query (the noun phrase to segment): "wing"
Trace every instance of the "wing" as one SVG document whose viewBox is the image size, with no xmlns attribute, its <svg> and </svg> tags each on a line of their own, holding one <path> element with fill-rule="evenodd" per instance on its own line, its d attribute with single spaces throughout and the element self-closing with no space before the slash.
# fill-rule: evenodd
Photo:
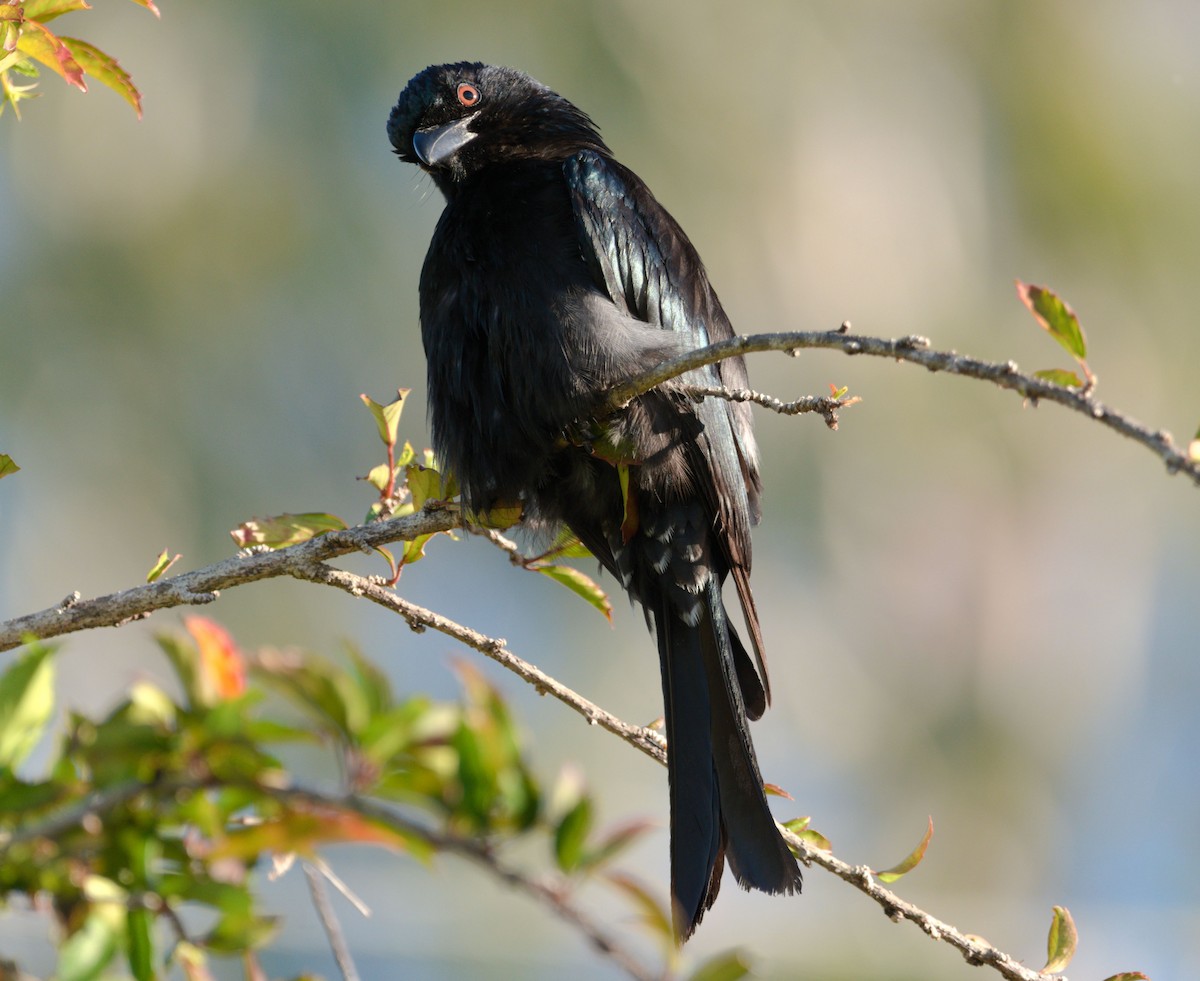
<svg viewBox="0 0 1200 981">
<path fill-rule="evenodd" d="M 592 150 L 570 156 L 563 166 L 579 234 L 581 252 L 592 269 L 595 281 L 622 313 L 686 339 L 683 346 L 697 348 L 735 335 L 700 259 L 683 230 L 636 175 L 612 159 Z M 704 429 L 690 449 L 688 462 L 699 490 L 706 498 L 717 546 L 734 578 L 764 685 L 767 681 L 759 624 L 749 585 L 751 558 L 750 526 L 759 519 L 760 476 L 749 405 L 713 398 L 697 403 L 693 409 Z M 749 381 L 742 358 L 735 358 L 688 373 L 682 381 L 692 384 L 746 389 Z"/>
</svg>

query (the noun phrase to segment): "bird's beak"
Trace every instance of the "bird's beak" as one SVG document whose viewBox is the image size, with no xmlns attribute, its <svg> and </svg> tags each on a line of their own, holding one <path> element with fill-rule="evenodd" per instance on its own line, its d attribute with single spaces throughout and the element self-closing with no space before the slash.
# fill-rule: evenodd
<svg viewBox="0 0 1200 981">
<path fill-rule="evenodd" d="M 439 126 L 416 131 L 412 139 L 414 152 L 425 166 L 432 167 L 447 159 L 478 135 L 467 128 L 474 117 L 473 114 L 455 121 Z"/>
</svg>

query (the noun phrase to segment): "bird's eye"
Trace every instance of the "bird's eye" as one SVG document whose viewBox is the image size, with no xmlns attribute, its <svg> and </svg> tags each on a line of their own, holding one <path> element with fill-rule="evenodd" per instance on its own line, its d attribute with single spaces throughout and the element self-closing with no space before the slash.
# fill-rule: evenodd
<svg viewBox="0 0 1200 981">
<path fill-rule="evenodd" d="M 482 96 L 476 86 L 466 82 L 460 82 L 457 87 L 457 98 L 461 105 L 465 107 L 475 106 Z"/>
</svg>

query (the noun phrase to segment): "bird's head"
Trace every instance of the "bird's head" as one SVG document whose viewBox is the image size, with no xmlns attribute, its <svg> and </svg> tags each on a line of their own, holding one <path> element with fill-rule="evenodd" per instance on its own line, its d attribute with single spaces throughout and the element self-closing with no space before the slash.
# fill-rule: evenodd
<svg viewBox="0 0 1200 981">
<path fill-rule="evenodd" d="M 402 92 L 388 119 L 388 134 L 396 153 L 405 161 L 416 164 L 431 174 L 444 191 L 491 164 L 525 159 L 560 160 L 584 148 L 609 153 L 589 116 L 542 84 L 517 70 L 469 62 L 431 66 L 412 78 Z"/>
</svg>

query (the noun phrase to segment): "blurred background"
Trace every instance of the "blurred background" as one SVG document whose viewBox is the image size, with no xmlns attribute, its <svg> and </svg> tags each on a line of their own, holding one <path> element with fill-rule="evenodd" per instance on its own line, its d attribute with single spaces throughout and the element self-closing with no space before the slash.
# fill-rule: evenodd
<svg viewBox="0 0 1200 981">
<path fill-rule="evenodd" d="M 86 96 L 45 75 L 40 98 L 0 122 L 0 447 L 24 468 L 0 486 L 0 619 L 137 584 L 165 545 L 191 569 L 232 554 L 228 530 L 252 515 L 324 509 L 357 521 L 371 496 L 356 482 L 382 455 L 360 391 L 385 402 L 398 385 L 415 389 L 402 435 L 424 445 L 424 368 L 417 323 L 416 278 L 441 202 L 430 181 L 393 158 L 383 124 L 404 81 L 430 63 L 473 58 L 519 66 L 579 104 L 690 233 L 739 332 L 831 329 L 847 318 L 868 335 L 929 334 L 935 346 L 1035 368 L 1070 365 L 1015 298 L 1013 277 L 1054 286 L 1083 318 L 1102 400 L 1186 441 L 1200 420 L 1200 275 L 1200 7 L 1189 0 L 826 2 L 415 2 L 382 4 L 163 2 L 160 22 L 132 4 L 103 0 L 59 24 L 117 56 L 144 92 L 144 120 L 99 84 Z M 833 434 L 816 417 L 757 416 L 767 489 L 754 578 L 773 668 L 774 708 L 754 730 L 765 777 L 793 793 L 777 815 L 809 814 L 846 860 L 888 867 L 937 824 L 930 855 L 899 891 L 936 915 L 1040 967 L 1053 903 L 1071 908 L 1081 936 L 1071 975 L 1090 979 L 1139 968 L 1158 981 L 1191 975 L 1200 959 L 1200 721 L 1199 492 L 1143 449 L 1052 404 L 1033 409 L 1008 392 L 906 366 L 817 352 L 751 361 L 754 386 L 786 399 L 843 385 L 863 398 Z M 429 871 L 410 861 L 346 848 L 329 859 L 375 911 L 368 921 L 339 906 L 364 978 L 606 978 L 615 973 L 557 920 L 451 859 Z M 403 595 L 490 634 L 627 720 L 647 723 L 661 712 L 655 651 L 639 614 L 617 599 L 615 628 L 547 580 L 518 573 L 487 543 L 438 541 L 400 583 Z M 686 954 L 694 959 L 737 944 L 751 951 L 760 977 L 947 979 L 977 975 L 956 956 L 817 869 L 797 899 L 741 894 L 730 880 Z M 274 582 L 232 590 L 210 609 L 246 646 L 294 644 L 332 654 L 349 637 L 386 667 L 399 689 L 455 697 L 449 658 L 472 656 L 369 605 L 304 583 Z M 610 822 L 642 815 L 662 823 L 626 863 L 665 893 L 667 784 L 662 769 L 486 664 L 525 722 L 532 758 L 547 782 L 565 764 L 582 766 Z M 69 638 L 60 663 L 64 703 L 95 712 L 161 664 L 150 634 L 179 622 L 168 612 L 145 624 Z M 287 925 L 265 962 L 269 972 L 336 972 L 296 873 L 264 889 Z M 42 975 L 53 969 L 43 919 L 5 914 L 0 949 Z M 610 926 L 630 926 L 630 912 L 595 886 L 584 897 Z"/>
</svg>

